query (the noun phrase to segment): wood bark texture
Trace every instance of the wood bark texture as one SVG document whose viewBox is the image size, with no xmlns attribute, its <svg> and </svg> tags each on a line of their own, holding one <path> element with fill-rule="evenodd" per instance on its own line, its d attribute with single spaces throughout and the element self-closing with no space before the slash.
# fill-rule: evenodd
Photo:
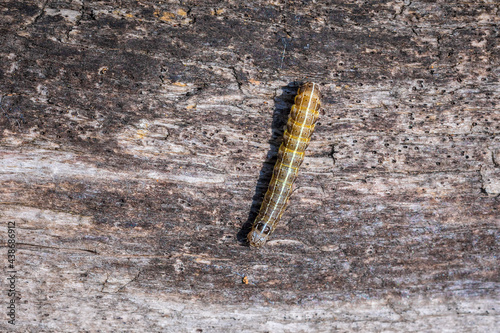
<svg viewBox="0 0 500 333">
<path fill-rule="evenodd" d="M 447 332 L 494 332 L 500 321 L 500 136 L 500 5 L 497 0 L 379 1 L 338 0 L 294 1 L 4 1 L 0 5 L 0 213 L 1 261 L 8 267 L 8 222 L 16 224 L 16 326 L 9 324 L 6 309 L 0 316 L 0 331 L 45 332 Z M 321 84 L 323 116 L 319 119 L 287 209 L 271 240 L 262 249 L 251 249 L 244 242 L 269 183 L 286 121 L 299 83 L 306 80 Z M 1 290 L 9 289 L 6 272 L 0 279 Z M 5 310 L 9 301 L 4 291 L 0 301 Z"/>
</svg>

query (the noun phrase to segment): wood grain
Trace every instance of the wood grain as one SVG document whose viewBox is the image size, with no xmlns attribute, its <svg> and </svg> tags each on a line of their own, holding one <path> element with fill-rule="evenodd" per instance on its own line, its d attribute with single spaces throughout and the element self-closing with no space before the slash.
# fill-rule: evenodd
<svg viewBox="0 0 500 333">
<path fill-rule="evenodd" d="M 317 1 L 302 2 L 86 1 L 3 1 L 0 18 L 0 206 L 2 261 L 7 264 L 7 223 L 16 222 L 17 326 L 8 325 L 5 310 L 0 317 L 0 331 L 62 332 L 67 331 L 304 332 L 345 331 L 494 332 L 500 320 L 499 222 L 500 168 L 499 5 L 493 1 Z M 271 175 L 298 81 L 307 80 L 321 84 L 325 114 L 317 124 L 293 197 L 272 240 L 258 252 L 243 245 L 243 235 L 255 219 Z M 0 278 L 2 290 L 7 290 L 7 275 Z"/>
</svg>

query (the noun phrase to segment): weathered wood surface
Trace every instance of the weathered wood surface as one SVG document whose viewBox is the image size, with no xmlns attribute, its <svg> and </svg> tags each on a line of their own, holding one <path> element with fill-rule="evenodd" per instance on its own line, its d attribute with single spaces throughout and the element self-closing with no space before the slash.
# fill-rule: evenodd
<svg viewBox="0 0 500 333">
<path fill-rule="evenodd" d="M 317 1 L 258 2 L 134 1 L 3 1 L 0 8 L 0 206 L 2 258 L 7 266 L 7 221 L 16 222 L 18 293 L 15 327 L 7 323 L 6 311 L 2 311 L 0 331 L 125 331 L 252 332 L 369 331 L 484 332 L 496 330 L 500 321 L 499 255 L 500 133 L 500 8 L 497 1 Z M 291 203 L 269 245 L 254 251 L 239 242 L 257 210 L 266 186 L 297 81 L 307 79 L 322 84 L 324 113 L 310 146 Z M 6 273 L 0 281 L 6 291 Z"/>
</svg>

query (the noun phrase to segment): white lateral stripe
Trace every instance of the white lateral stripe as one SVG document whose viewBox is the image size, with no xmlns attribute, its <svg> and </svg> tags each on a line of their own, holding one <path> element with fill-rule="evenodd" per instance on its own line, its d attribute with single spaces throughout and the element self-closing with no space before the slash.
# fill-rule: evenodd
<svg viewBox="0 0 500 333">
<path fill-rule="evenodd" d="M 273 191 L 265 210 L 263 215 L 265 216 L 266 215 L 270 205 L 270 202 L 272 202 L 272 200 L 276 192 L 277 191 Z M 269 221 L 271 221 L 272 217 L 274 214 L 274 207 L 269 217 Z M 283 169 L 283 168 L 280 167 L 279 172 L 277 178 L 280 176 Z M 285 178 L 285 182 L 287 181 L 289 174 L 289 170 Z M 301 100 L 301 104 L 299 106 L 299 111 L 302 106 L 302 101 L 304 100 Z M 292 158 L 292 159 L 292 161 L 295 156 L 295 152 Z M 280 194 L 281 196 L 281 191 Z"/>
<path fill-rule="evenodd" d="M 313 83 L 313 88 L 311 92 L 311 97 L 309 100 L 308 105 L 306 109 L 306 113 L 304 119 L 307 119 L 309 112 L 313 94 L 314 94 L 315 87 L 315 83 Z M 291 162 L 292 161 L 293 162 L 295 158 L 298 145 L 300 140 L 298 140 L 297 141 L 297 145 L 296 143 Z M 287 182 L 289 175 L 292 170 L 291 168 L 287 168 L 287 173 L 284 181 L 283 184 Z M 278 197 L 281 197 L 284 189 L 284 186 L 282 185 L 280 192 Z M 300 139 L 304 128 L 304 126 L 301 126 L 301 130 L 298 137 Z M 275 211 L 274 208 L 271 213 L 270 218 L 274 215 Z M 285 204 L 283 206 L 278 214 L 278 217 L 280 213 L 281 215 L 281 210 L 285 208 Z M 273 194 L 270 199 L 274 196 L 274 191 Z M 280 173 L 281 171 L 282 167 L 281 169 L 280 167 Z M 266 208 L 266 213 L 267 211 L 267 206 Z M 300 108 L 302 105 L 301 103 Z"/>
</svg>

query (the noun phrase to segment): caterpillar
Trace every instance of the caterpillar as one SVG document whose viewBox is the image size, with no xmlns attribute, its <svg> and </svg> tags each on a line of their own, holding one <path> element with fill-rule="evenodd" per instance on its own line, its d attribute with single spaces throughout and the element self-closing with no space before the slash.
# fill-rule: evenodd
<svg viewBox="0 0 500 333">
<path fill-rule="evenodd" d="M 265 244 L 276 227 L 281 217 L 285 210 L 292 191 L 293 184 L 297 177 L 299 168 L 304 159 L 305 151 L 309 144 L 316 122 L 319 118 L 320 100 L 321 96 L 318 84 L 310 82 L 307 82 L 300 86 L 294 101 L 283 137 L 283 141 L 278 152 L 278 156 L 270 183 L 257 217 L 254 222 L 251 230 L 247 237 L 250 246 L 255 247 L 260 247 Z"/>
</svg>

